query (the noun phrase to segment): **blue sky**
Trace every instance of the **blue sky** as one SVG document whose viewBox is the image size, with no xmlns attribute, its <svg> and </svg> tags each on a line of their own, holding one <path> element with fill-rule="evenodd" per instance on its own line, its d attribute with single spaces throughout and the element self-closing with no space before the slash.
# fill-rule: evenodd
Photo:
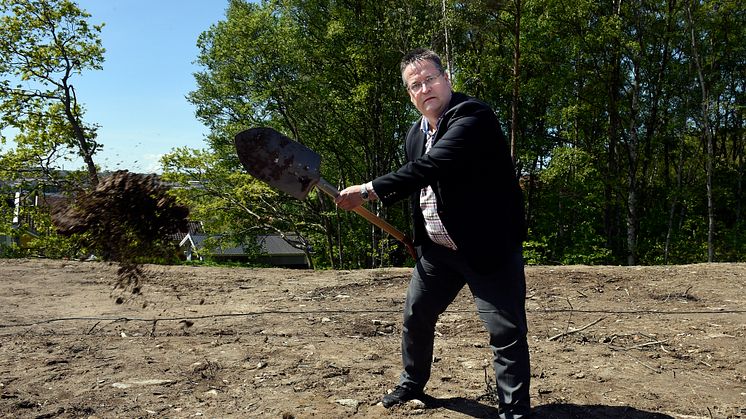
<svg viewBox="0 0 746 419">
<path fill-rule="evenodd" d="M 95 159 L 96 163 L 109 170 L 123 169 L 144 173 L 157 171 L 159 157 L 177 147 L 204 148 L 207 129 L 195 118 L 195 108 L 184 97 L 196 88 L 193 73 L 200 69 L 193 64 L 199 54 L 195 43 L 199 35 L 224 18 L 228 0 L 78 0 L 77 5 L 92 15 L 88 22 L 95 24 L 106 23 L 100 35 L 106 52 L 102 70 L 85 72 L 73 80 L 78 98 L 86 108 L 85 122 L 99 124 L 98 140 L 105 148 Z M 65 169 L 78 169 L 80 164 L 71 164 Z"/>
<path fill-rule="evenodd" d="M 153 172 L 157 170 L 160 156 L 179 146 L 204 149 L 206 129 L 195 117 L 195 108 L 184 97 L 196 88 L 193 73 L 200 69 L 193 64 L 199 54 L 195 43 L 200 34 L 225 17 L 227 0 L 78 0 L 78 5 L 92 15 L 91 23 L 105 23 L 101 36 L 106 52 L 103 70 L 84 73 L 75 83 L 78 96 L 87 108 L 86 121 L 101 125 L 98 139 L 104 146 L 104 150 L 95 161 L 106 169 L 126 169 L 137 172 Z"/>
</svg>

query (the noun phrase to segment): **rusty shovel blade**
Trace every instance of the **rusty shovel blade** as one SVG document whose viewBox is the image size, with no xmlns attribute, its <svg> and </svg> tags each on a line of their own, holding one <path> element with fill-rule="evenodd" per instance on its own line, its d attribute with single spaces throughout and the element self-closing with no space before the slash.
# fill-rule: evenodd
<svg viewBox="0 0 746 419">
<path fill-rule="evenodd" d="M 320 180 L 320 169 L 321 157 L 312 150 L 271 128 L 261 127 L 248 129 L 237 134 L 234 141 L 239 160 L 249 174 L 265 182 L 271 186 L 298 199 L 304 199 L 310 191 Z"/>
</svg>

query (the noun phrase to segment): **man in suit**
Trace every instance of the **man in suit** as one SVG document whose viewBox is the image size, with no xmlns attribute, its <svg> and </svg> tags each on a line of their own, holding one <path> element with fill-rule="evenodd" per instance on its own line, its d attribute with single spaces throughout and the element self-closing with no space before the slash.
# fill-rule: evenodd
<svg viewBox="0 0 746 419">
<path fill-rule="evenodd" d="M 402 355 L 403 369 L 397 387 L 382 399 L 386 408 L 414 399 L 425 397 L 424 388 L 430 378 L 436 321 L 465 285 L 469 286 L 482 321 L 489 334 L 489 343 L 492 350 L 501 419 L 527 418 L 530 410 L 529 393 L 530 370 L 525 307 L 526 291 L 522 248 L 525 232 L 522 197 L 507 143 L 495 114 L 487 104 L 452 90 L 451 82 L 437 54 L 427 49 L 417 49 L 406 55 L 401 62 L 401 75 L 411 100 L 422 116 L 409 130 L 406 140 L 407 163 L 399 169 L 365 184 L 348 187 L 335 200 L 340 208 L 350 210 L 369 200 L 380 200 L 385 206 L 407 197 L 411 198 L 414 230 L 413 241 L 419 256 L 407 291 L 402 332 Z"/>
</svg>

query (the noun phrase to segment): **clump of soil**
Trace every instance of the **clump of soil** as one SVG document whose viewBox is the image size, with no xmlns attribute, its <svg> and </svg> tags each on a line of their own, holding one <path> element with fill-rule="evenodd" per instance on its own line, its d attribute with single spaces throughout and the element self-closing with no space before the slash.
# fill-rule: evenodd
<svg viewBox="0 0 746 419">
<path fill-rule="evenodd" d="M 127 289 L 139 295 L 141 281 L 145 275 L 141 267 L 143 262 L 155 259 L 170 259 L 175 253 L 174 245 L 170 243 L 169 236 L 179 231 L 187 231 L 188 208 L 177 203 L 174 197 L 168 194 L 168 189 L 156 175 L 135 174 L 122 169 L 103 179 L 92 191 L 79 194 L 71 205 L 53 210 L 52 219 L 59 234 L 78 237 L 82 247 L 95 256 L 104 260 L 116 262 L 120 265 L 117 274 L 117 288 Z"/>
</svg>

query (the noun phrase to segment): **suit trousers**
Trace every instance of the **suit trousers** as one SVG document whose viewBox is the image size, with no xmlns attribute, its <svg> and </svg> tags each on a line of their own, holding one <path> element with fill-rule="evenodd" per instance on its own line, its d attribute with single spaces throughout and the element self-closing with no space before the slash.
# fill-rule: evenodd
<svg viewBox="0 0 746 419">
<path fill-rule="evenodd" d="M 527 417 L 530 410 L 529 392 L 530 380 L 530 365 L 528 345 L 526 340 L 527 328 L 525 309 L 526 290 L 523 260 L 521 250 L 509 255 L 489 274 L 480 274 L 473 271 L 458 252 L 438 245 L 433 245 L 424 251 L 413 272 L 408 288 L 403 316 L 402 347 L 403 370 L 400 377 L 400 385 L 412 389 L 423 390 L 431 375 L 435 329 L 438 318 L 454 300 L 464 285 L 468 285 L 475 302 L 479 316 L 489 334 L 489 344 L 492 350 L 501 418 L 509 419 Z"/>
</svg>

